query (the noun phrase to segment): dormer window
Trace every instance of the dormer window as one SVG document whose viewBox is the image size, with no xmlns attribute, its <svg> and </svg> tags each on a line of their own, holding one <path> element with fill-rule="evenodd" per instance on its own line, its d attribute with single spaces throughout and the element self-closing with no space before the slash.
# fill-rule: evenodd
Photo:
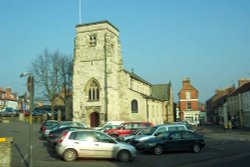
<svg viewBox="0 0 250 167">
<path fill-rule="evenodd" d="M 94 46 L 96 46 L 97 40 L 97 39 L 96 35 L 90 35 L 89 38 L 89 45 L 93 47 Z"/>
</svg>

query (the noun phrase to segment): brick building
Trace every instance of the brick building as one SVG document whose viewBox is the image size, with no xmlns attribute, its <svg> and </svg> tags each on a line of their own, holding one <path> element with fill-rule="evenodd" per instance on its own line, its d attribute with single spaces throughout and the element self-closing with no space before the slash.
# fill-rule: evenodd
<svg viewBox="0 0 250 167">
<path fill-rule="evenodd" d="M 4 91 L 4 89 L 0 87 L 0 110 L 5 109 L 3 108 L 7 108 L 18 109 L 19 107 L 19 96 L 18 98 L 17 93 L 12 93 L 11 88 L 6 88 Z"/>
<path fill-rule="evenodd" d="M 192 124 L 196 125 L 199 124 L 199 117 L 200 113 L 199 109 L 198 90 L 191 85 L 191 82 L 189 78 L 185 78 L 182 82 L 182 87 L 178 94 L 179 98 L 179 107 L 180 119 L 183 121 L 187 121 Z"/>
</svg>

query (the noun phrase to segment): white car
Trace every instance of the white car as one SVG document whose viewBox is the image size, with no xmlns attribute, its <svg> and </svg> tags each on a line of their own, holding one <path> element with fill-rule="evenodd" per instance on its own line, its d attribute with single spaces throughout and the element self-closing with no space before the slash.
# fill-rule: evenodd
<svg viewBox="0 0 250 167">
<path fill-rule="evenodd" d="M 57 143 L 56 148 L 56 152 L 66 161 L 73 161 L 77 159 L 78 157 L 99 158 L 114 158 L 119 160 L 120 161 L 125 162 L 133 160 L 136 156 L 137 152 L 134 146 L 131 145 L 127 143 L 119 142 L 114 139 L 108 135 L 102 132 L 94 130 L 88 129 L 84 129 L 86 130 L 82 130 L 68 131 L 63 134 L 62 134 L 61 138 Z"/>
<path fill-rule="evenodd" d="M 104 130 L 112 129 L 117 127 L 125 121 L 110 121 L 106 122 L 103 126 L 99 127 L 96 127 L 93 129 L 98 130 L 104 132 L 106 131 Z"/>
</svg>

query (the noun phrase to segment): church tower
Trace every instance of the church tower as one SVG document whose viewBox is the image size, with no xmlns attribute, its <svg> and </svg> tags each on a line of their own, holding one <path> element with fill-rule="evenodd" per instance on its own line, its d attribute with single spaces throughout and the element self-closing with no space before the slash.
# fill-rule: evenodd
<svg viewBox="0 0 250 167">
<path fill-rule="evenodd" d="M 102 21 L 88 24 L 83 24 L 76 26 L 76 33 L 74 51 L 73 87 L 73 120 L 82 122 L 89 126 L 94 127 L 104 123 L 109 120 L 119 120 L 119 90 L 119 83 L 120 73 L 123 69 L 123 65 L 121 53 L 121 49 L 119 37 L 119 30 L 107 21 Z"/>
</svg>

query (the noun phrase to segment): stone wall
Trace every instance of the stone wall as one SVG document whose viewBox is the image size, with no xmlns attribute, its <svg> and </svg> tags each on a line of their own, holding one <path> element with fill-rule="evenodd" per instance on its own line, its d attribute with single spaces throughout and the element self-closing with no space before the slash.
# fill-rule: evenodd
<svg viewBox="0 0 250 167">
<path fill-rule="evenodd" d="M 8 137 L 6 138 L 0 138 L 0 156 L 1 158 L 0 163 L 0 167 L 11 167 L 11 163 L 12 151 L 12 145 L 11 147 L 13 139 L 12 137 Z"/>
</svg>

